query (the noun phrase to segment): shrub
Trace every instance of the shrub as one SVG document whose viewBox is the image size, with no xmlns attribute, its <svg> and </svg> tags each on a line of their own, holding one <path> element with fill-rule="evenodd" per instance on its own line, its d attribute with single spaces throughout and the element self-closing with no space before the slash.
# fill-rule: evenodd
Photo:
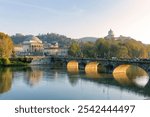
<svg viewBox="0 0 150 117">
<path fill-rule="evenodd" d="M 11 63 L 9 59 L 7 58 L 1 58 L 0 63 L 0 64 L 7 65 Z"/>
</svg>

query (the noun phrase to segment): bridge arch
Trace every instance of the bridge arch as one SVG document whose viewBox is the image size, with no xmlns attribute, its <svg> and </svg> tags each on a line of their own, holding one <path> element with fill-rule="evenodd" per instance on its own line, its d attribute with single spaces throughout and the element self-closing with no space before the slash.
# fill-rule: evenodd
<svg viewBox="0 0 150 117">
<path fill-rule="evenodd" d="M 75 73 L 79 71 L 79 65 L 78 61 L 74 60 L 72 60 L 68 62 L 67 65 L 67 70 L 70 72 L 74 72 Z"/>
<path fill-rule="evenodd" d="M 113 75 L 114 79 L 120 83 L 120 84 L 124 84 L 129 85 L 133 84 L 139 87 L 145 87 L 149 80 L 149 76 L 147 72 L 142 68 L 138 66 L 132 65 L 126 64 L 128 65 L 120 65 L 116 67 L 113 71 Z"/>
<path fill-rule="evenodd" d="M 90 62 L 86 64 L 85 68 L 85 72 L 88 73 L 97 73 L 98 71 L 98 67 L 99 63 L 97 62 Z"/>
<path fill-rule="evenodd" d="M 90 62 L 86 64 L 85 68 L 85 72 L 91 73 L 89 72 L 94 73 L 99 73 L 97 72 L 102 73 L 112 73 L 112 72 L 114 68 L 114 66 L 110 64 L 106 64 L 99 62 L 93 61 L 95 62 Z"/>
<path fill-rule="evenodd" d="M 98 68 L 99 63 L 97 62 L 90 62 L 86 64 L 85 69 L 86 76 L 89 78 L 99 78 L 100 76 L 100 74 L 98 72 L 99 66 Z"/>
</svg>

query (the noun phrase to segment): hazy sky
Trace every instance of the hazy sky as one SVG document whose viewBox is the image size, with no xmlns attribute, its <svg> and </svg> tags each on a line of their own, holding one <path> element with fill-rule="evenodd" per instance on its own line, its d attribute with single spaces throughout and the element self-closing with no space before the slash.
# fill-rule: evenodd
<svg viewBox="0 0 150 117">
<path fill-rule="evenodd" d="M 11 35 L 16 33 L 31 34 L 35 34 L 52 32 L 62 34 L 72 38 L 76 38 L 83 37 L 87 36 L 102 37 L 106 36 L 109 29 L 111 28 L 114 32 L 116 36 L 123 35 L 132 37 L 145 43 L 150 43 L 150 0 L 0 0 L 0 32 L 4 32 Z"/>
</svg>

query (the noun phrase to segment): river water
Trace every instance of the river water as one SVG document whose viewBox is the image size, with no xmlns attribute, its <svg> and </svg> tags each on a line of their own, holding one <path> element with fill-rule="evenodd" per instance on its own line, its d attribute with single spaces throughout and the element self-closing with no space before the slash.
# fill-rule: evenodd
<svg viewBox="0 0 150 117">
<path fill-rule="evenodd" d="M 78 100 L 76 99 L 83 100 L 96 100 L 94 99 L 103 100 L 111 100 L 109 99 L 121 100 L 126 99 L 124 100 L 139 99 L 150 99 L 150 84 L 149 77 L 145 71 L 138 70 L 138 71 L 126 74 L 108 74 L 90 73 L 86 73 L 83 71 L 78 72 L 66 70 L 65 68 L 60 69 L 52 69 L 48 66 L 35 66 L 31 67 L 14 67 L 0 68 L 0 99 L 3 100 L 9 99 L 12 100 Z"/>
</svg>

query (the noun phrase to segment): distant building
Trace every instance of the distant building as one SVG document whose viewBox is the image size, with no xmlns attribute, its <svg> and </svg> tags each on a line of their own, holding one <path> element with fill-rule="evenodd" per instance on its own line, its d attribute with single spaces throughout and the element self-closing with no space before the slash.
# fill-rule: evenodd
<svg viewBox="0 0 150 117">
<path fill-rule="evenodd" d="M 22 45 L 16 45 L 15 47 L 14 45 L 14 50 L 15 54 L 19 55 L 22 51 L 23 53 L 23 49 Z"/>
<path fill-rule="evenodd" d="M 38 38 L 34 36 L 30 36 L 23 42 L 22 47 L 23 45 L 23 52 L 42 52 L 44 48 L 43 49 L 43 44 L 41 40 Z"/>
<path fill-rule="evenodd" d="M 111 29 L 108 31 L 108 35 L 105 37 L 103 38 L 108 39 L 115 39 L 114 34 L 114 33 Z"/>
<path fill-rule="evenodd" d="M 24 42 L 21 44 L 22 48 L 22 51 L 19 53 L 18 51 L 17 55 L 20 56 L 43 56 L 43 50 L 44 50 L 42 41 L 38 38 L 34 36 L 30 36 L 32 35 L 28 36 L 28 38 L 26 38 Z"/>
<path fill-rule="evenodd" d="M 60 48 L 58 44 L 59 43 L 55 41 L 51 43 L 46 43 L 45 41 L 44 47 L 44 51 L 45 55 L 53 55 L 66 56 L 68 55 L 68 49 L 66 48 Z"/>
<path fill-rule="evenodd" d="M 58 42 L 55 41 L 51 43 L 44 42 L 44 49 L 55 49 L 59 48 Z"/>
<path fill-rule="evenodd" d="M 60 48 L 58 42 L 55 41 L 51 43 L 44 42 L 44 43 L 38 38 L 34 36 L 28 36 L 28 38 L 20 45 L 15 46 L 15 49 L 14 50 L 17 56 L 42 56 L 46 55 L 47 56 L 51 55 L 66 56 L 68 55 L 68 49 L 66 48 Z"/>
</svg>

